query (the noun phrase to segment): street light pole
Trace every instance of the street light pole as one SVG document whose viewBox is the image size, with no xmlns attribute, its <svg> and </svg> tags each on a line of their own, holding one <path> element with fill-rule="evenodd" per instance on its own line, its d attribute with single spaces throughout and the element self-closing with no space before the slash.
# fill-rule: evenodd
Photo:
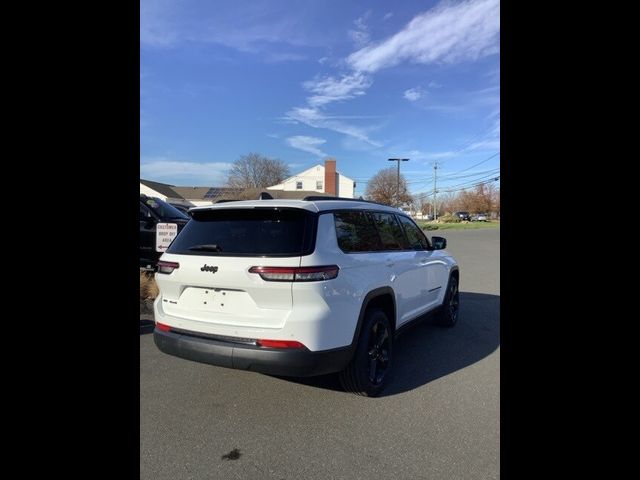
<svg viewBox="0 0 640 480">
<path fill-rule="evenodd" d="M 396 207 L 400 207 L 400 162 L 403 161 L 409 161 L 409 159 L 401 158 L 391 158 L 387 160 L 390 161 L 396 161 L 397 163 L 397 194 L 396 203 L 397 203 Z"/>
</svg>

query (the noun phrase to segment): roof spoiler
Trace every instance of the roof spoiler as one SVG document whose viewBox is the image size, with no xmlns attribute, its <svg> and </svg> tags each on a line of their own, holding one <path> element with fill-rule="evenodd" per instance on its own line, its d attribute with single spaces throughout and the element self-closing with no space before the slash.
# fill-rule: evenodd
<svg viewBox="0 0 640 480">
<path fill-rule="evenodd" d="M 363 198 L 352 198 L 329 196 L 307 196 L 302 199 L 304 201 L 352 201 L 374 204 L 379 205 L 390 206 L 388 205 L 377 202 L 361 199 Z"/>
<path fill-rule="evenodd" d="M 258 199 L 259 200 L 269 200 L 273 199 L 272 195 L 264 191 L 259 194 Z M 219 204 L 217 203 L 225 203 L 229 202 L 242 201 L 239 199 L 220 199 L 213 203 Z"/>
</svg>

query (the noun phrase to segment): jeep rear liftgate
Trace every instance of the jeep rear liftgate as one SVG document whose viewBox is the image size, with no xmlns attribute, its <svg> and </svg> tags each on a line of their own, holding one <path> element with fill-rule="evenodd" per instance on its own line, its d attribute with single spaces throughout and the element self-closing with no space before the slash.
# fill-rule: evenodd
<svg viewBox="0 0 640 480">
<path fill-rule="evenodd" d="M 236 257 L 224 257 L 206 258 L 199 256 L 181 256 L 178 266 L 170 275 L 159 273 L 157 279 L 162 295 L 162 308 L 166 314 L 177 317 L 201 322 L 263 328 L 281 328 L 292 306 L 292 284 L 288 282 L 267 282 L 257 274 L 248 272 L 256 263 L 256 258 Z M 275 259 L 261 259 L 262 265 L 299 266 L 300 257 Z M 215 271 L 206 267 L 217 267 Z"/>
<path fill-rule="evenodd" d="M 192 220 L 170 247 L 163 259 L 165 263 L 159 270 L 157 280 L 162 292 L 162 308 L 166 314 L 180 318 L 210 324 L 263 328 L 282 328 L 292 307 L 292 283 L 285 278 L 275 280 L 260 274 L 267 267 L 294 268 L 300 266 L 300 256 L 311 248 L 314 217 L 307 212 L 296 209 L 280 209 L 246 208 L 194 212 Z M 180 260 L 172 263 L 173 254 Z"/>
</svg>

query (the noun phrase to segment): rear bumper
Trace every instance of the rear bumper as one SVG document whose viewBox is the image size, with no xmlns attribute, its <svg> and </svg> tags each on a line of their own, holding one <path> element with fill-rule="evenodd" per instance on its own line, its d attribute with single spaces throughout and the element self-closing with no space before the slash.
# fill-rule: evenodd
<svg viewBox="0 0 640 480">
<path fill-rule="evenodd" d="M 235 343 L 191 335 L 185 332 L 161 331 L 157 327 L 154 331 L 154 340 L 156 345 L 162 352 L 192 361 L 230 368 L 248 370 L 275 375 L 300 377 L 321 375 L 340 371 L 344 369 L 352 357 L 352 346 L 341 348 L 314 352 L 305 348 L 297 349 L 275 349 Z"/>
</svg>

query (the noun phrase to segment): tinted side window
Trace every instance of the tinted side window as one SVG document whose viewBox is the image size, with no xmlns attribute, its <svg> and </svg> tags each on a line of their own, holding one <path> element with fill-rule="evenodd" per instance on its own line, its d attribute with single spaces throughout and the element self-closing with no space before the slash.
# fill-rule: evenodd
<svg viewBox="0 0 640 480">
<path fill-rule="evenodd" d="M 372 213 L 373 218 L 382 242 L 384 250 L 401 250 L 410 248 L 402 229 L 393 214 L 381 213 Z"/>
<path fill-rule="evenodd" d="M 189 216 L 185 214 L 166 202 L 154 197 L 147 197 L 144 201 L 144 205 L 148 208 L 154 211 L 154 213 L 164 220 L 176 219 L 180 219 L 189 220 Z"/>
<path fill-rule="evenodd" d="M 413 221 L 406 217 L 400 215 L 397 217 L 403 227 L 412 249 L 428 249 L 429 245 L 425 236 L 419 228 L 415 224 Z"/>
<path fill-rule="evenodd" d="M 349 211 L 347 212 L 334 212 L 334 218 L 337 238 L 340 249 L 346 253 L 355 252 L 378 251 L 382 249 L 379 236 L 370 218 L 365 212 L 359 211 Z"/>
</svg>

